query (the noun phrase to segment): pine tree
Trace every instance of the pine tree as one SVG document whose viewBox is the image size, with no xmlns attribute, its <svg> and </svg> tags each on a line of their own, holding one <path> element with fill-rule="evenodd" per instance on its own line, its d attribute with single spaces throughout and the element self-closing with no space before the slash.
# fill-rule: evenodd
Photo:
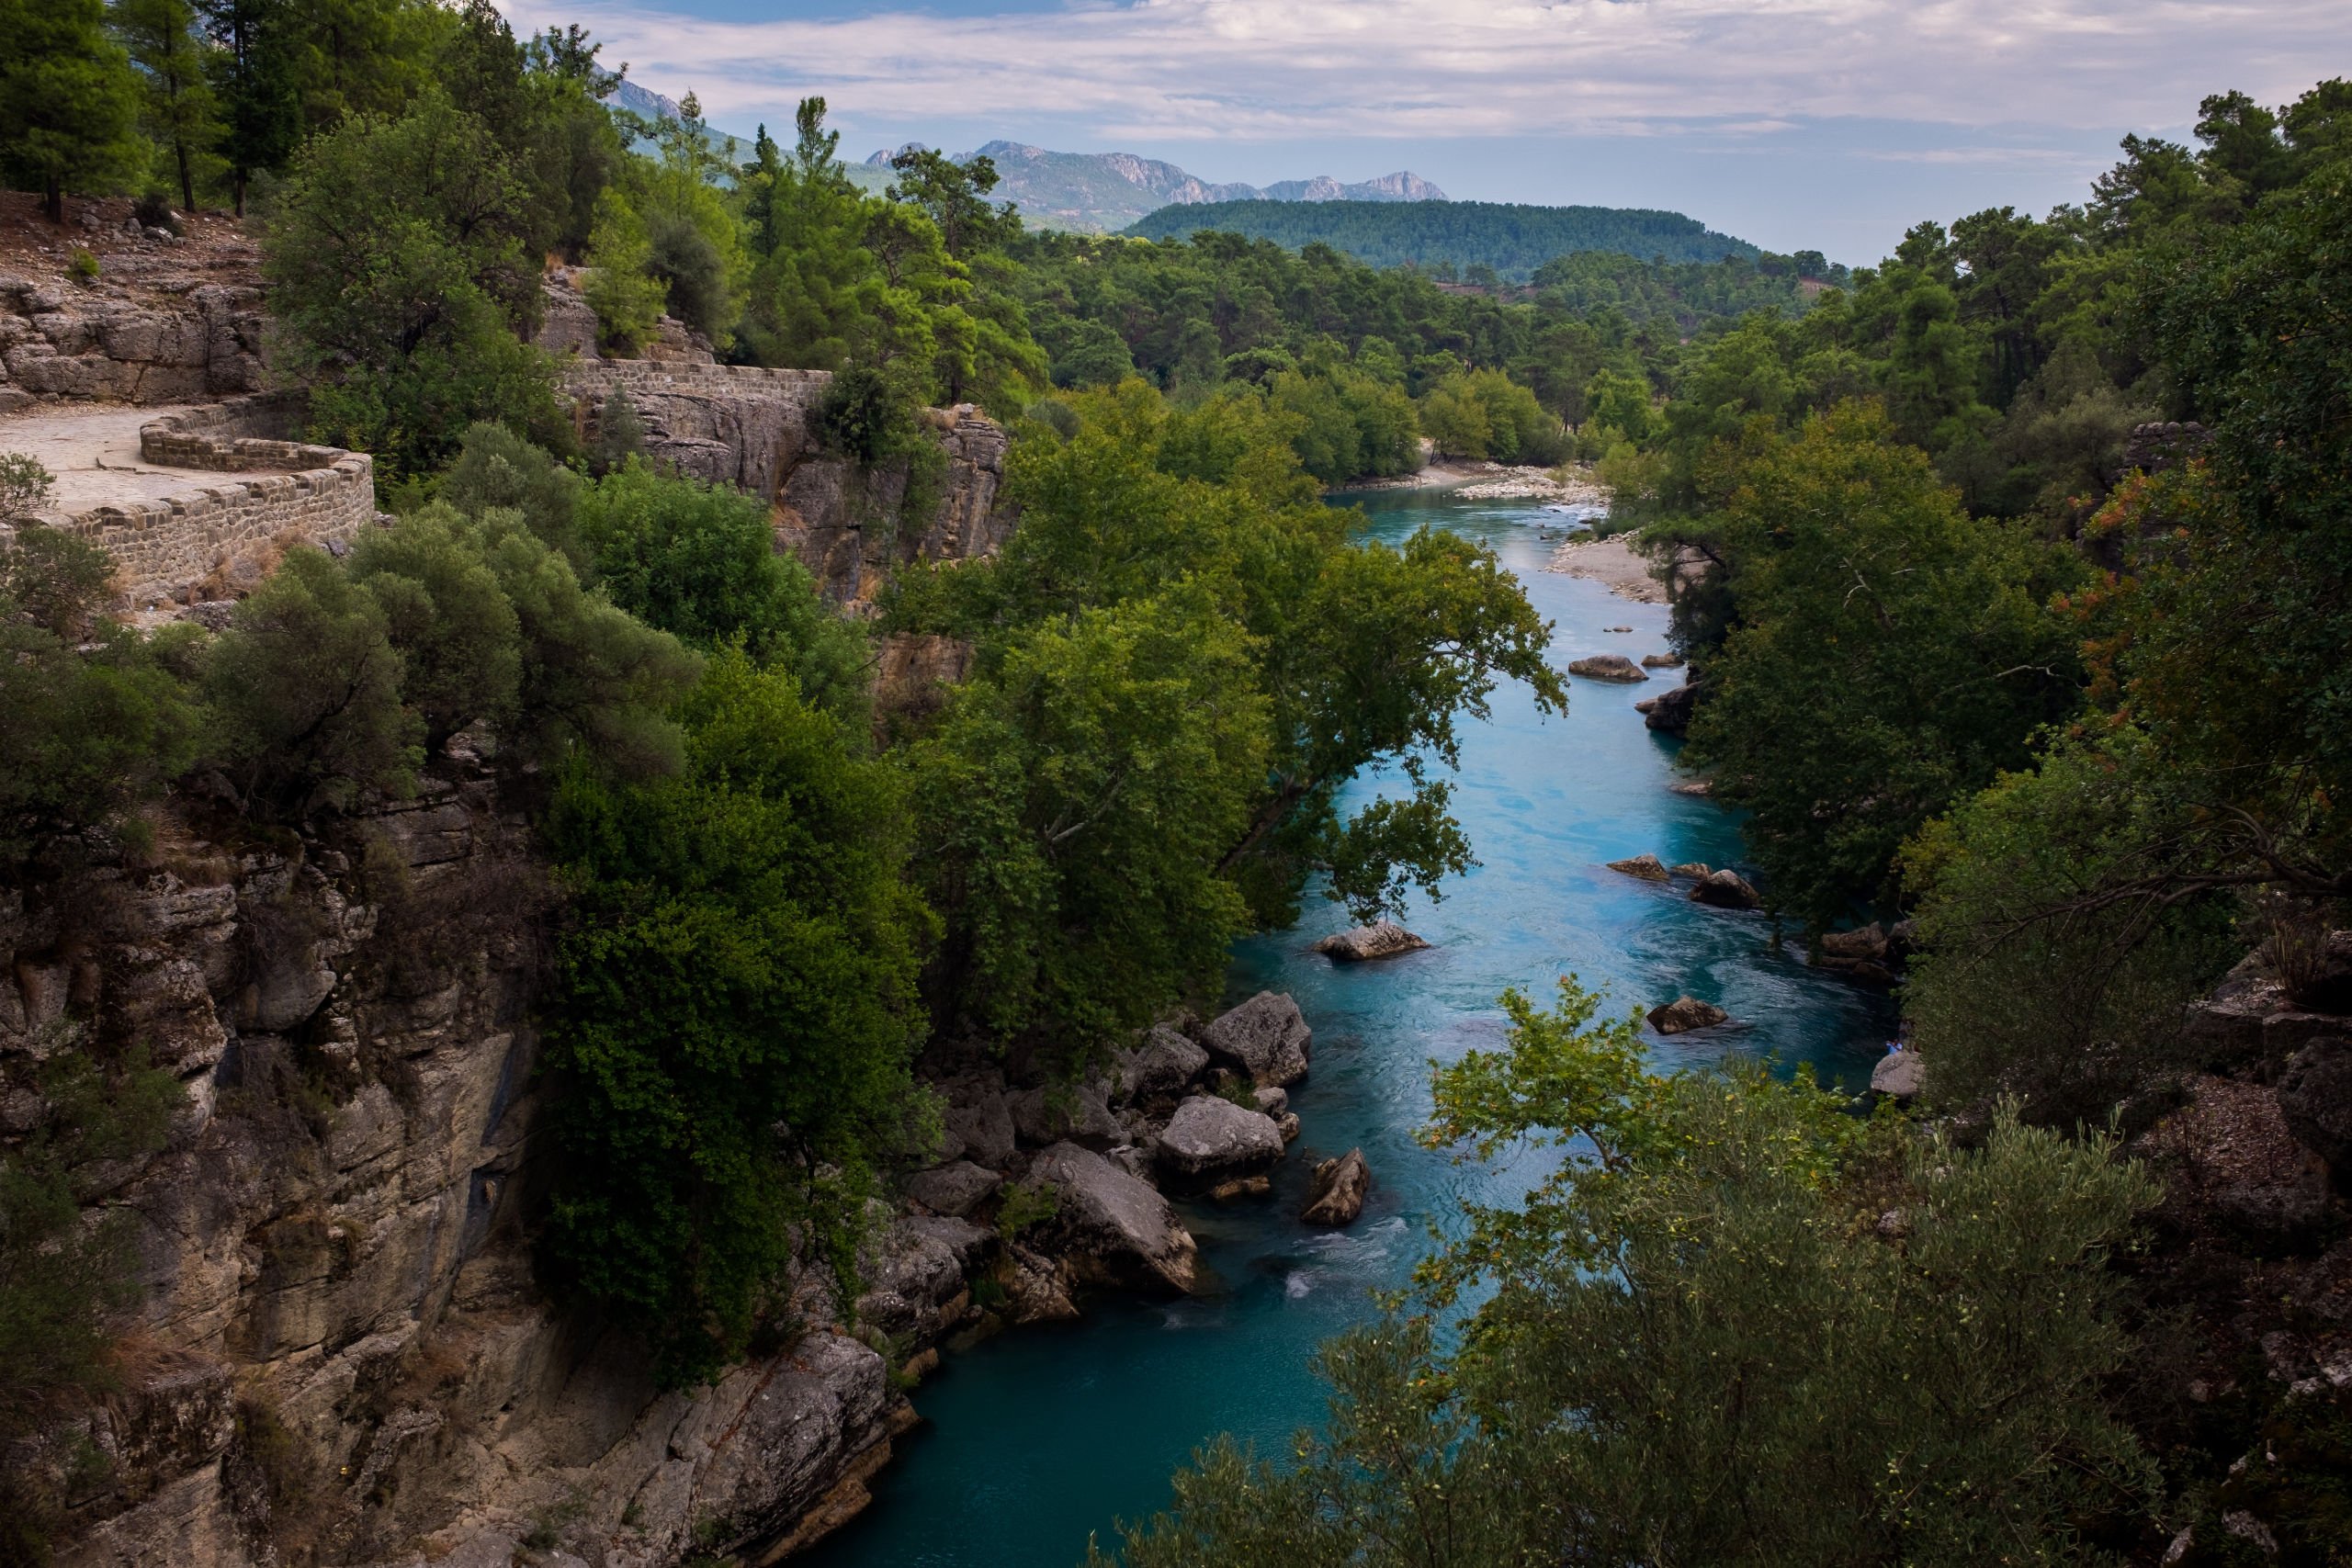
<svg viewBox="0 0 2352 1568">
<path fill-rule="evenodd" d="M 281 168 L 299 141 L 301 128 L 300 101 L 295 86 L 293 18 L 288 0 L 198 0 L 204 22 L 218 49 L 211 60 L 224 129 L 220 150 L 229 164 L 235 211 L 242 217 L 251 175 Z"/>
<path fill-rule="evenodd" d="M 196 168 L 211 158 L 221 130 L 217 113 L 218 102 L 204 68 L 213 46 L 198 32 L 196 13 L 190 0 L 114 0 L 112 19 L 115 31 L 144 79 L 143 125 L 152 141 L 171 157 L 176 172 L 184 211 L 196 209 Z"/>
<path fill-rule="evenodd" d="M 140 85 L 124 50 L 107 35 L 103 0 L 0 0 L 0 170 L 10 182 L 35 186 L 44 193 L 46 211 L 52 221 L 62 221 L 65 189 L 108 186 L 141 164 L 146 148 L 136 129 Z"/>
</svg>

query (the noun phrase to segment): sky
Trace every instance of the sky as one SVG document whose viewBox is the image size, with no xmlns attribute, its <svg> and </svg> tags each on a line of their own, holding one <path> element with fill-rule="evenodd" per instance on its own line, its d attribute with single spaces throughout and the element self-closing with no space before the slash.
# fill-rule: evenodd
<svg viewBox="0 0 2352 1568">
<path fill-rule="evenodd" d="M 1069 152 L 1127 152 L 1168 160 L 1207 180 L 1260 183 L 1324 174 L 1352 181 L 1409 168 L 1462 199 L 1669 208 L 1773 250 L 1817 249 L 1851 264 L 1878 260 L 1914 222 L 2007 204 L 2035 213 L 2083 196 L 2126 131 L 2188 139 L 2202 96 L 2235 87 L 2274 106 L 2352 68 L 2352 0 L 500 0 L 518 28 L 583 22 L 639 85 L 678 98 L 695 92 L 710 122 L 728 130 L 789 127 L 797 99 L 821 94 L 848 157 L 914 141 L 960 152 L 999 137 Z"/>
</svg>

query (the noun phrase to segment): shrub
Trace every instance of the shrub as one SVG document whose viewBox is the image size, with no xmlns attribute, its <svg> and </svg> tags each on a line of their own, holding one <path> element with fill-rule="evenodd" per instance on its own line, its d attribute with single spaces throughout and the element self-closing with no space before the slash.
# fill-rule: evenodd
<svg viewBox="0 0 2352 1568">
<path fill-rule="evenodd" d="M 48 502 L 53 484 L 53 476 L 32 456 L 21 453 L 0 453 L 0 520 L 13 519 L 44 508 Z"/>
<path fill-rule="evenodd" d="M 133 217 L 142 228 L 162 229 L 175 234 L 182 233 L 182 221 L 170 204 L 168 197 L 159 191 L 149 191 L 139 197 L 133 207 Z"/>
<path fill-rule="evenodd" d="M 0 592 L 23 615 L 64 641 L 78 642 L 92 635 L 115 572 L 115 562 L 104 549 L 65 530 L 28 523 L 19 527 L 12 543 L 0 553 Z"/>
<path fill-rule="evenodd" d="M 95 284 L 100 276 L 101 267 L 97 256 L 86 248 L 76 247 L 71 254 L 68 265 L 70 274 L 77 282 L 85 286 Z"/>
</svg>

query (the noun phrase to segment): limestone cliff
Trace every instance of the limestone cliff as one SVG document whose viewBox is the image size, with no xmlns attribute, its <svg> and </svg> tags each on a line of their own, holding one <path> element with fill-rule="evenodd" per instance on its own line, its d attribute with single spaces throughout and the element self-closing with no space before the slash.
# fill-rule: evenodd
<svg viewBox="0 0 2352 1568">
<path fill-rule="evenodd" d="M 73 1026 L 100 1041 L 141 1042 L 183 1084 L 187 1098 L 167 1148 L 111 1176 L 98 1203 L 137 1217 L 143 1303 L 121 1341 L 122 1391 L 53 1425 L 40 1445 L 9 1461 L 46 1470 L 66 1495 L 65 1565 L 412 1562 L 463 1545 L 470 1560 L 503 1564 L 516 1540 L 565 1541 L 610 1568 L 675 1562 L 691 1548 L 752 1546 L 848 1510 L 907 1413 L 874 1348 L 825 1327 L 699 1392 L 660 1393 L 634 1345 L 551 1304 L 534 1283 L 525 1233 L 539 1101 L 532 1019 L 548 896 L 522 825 L 489 776 L 451 762 L 417 798 L 295 838 L 255 843 L 180 799 L 158 816 L 155 848 L 134 862 L 112 852 L 0 893 L 0 1135 L 17 1136 L 39 1116 L 38 1068 Z M 968 1310 L 963 1283 L 987 1236 L 960 1220 L 919 1217 L 887 1232 L 868 1269 L 904 1342 L 922 1345 Z M 84 1438 L 107 1462 L 75 1462 Z"/>
</svg>

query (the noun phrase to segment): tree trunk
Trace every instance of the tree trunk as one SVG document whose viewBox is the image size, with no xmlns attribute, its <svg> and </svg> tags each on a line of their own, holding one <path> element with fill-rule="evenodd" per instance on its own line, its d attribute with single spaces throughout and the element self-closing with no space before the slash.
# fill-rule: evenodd
<svg viewBox="0 0 2352 1568">
<path fill-rule="evenodd" d="M 46 183 L 45 189 L 44 210 L 51 223 L 61 224 L 64 221 L 63 189 L 61 180 L 52 176 Z"/>
<path fill-rule="evenodd" d="M 241 168 L 234 172 L 232 183 L 234 215 L 241 220 L 244 216 L 246 183 L 245 172 Z"/>
<path fill-rule="evenodd" d="M 196 209 L 193 194 L 192 176 L 187 144 L 184 138 L 175 138 L 175 146 L 183 194 L 183 212 L 192 214 Z"/>
</svg>

